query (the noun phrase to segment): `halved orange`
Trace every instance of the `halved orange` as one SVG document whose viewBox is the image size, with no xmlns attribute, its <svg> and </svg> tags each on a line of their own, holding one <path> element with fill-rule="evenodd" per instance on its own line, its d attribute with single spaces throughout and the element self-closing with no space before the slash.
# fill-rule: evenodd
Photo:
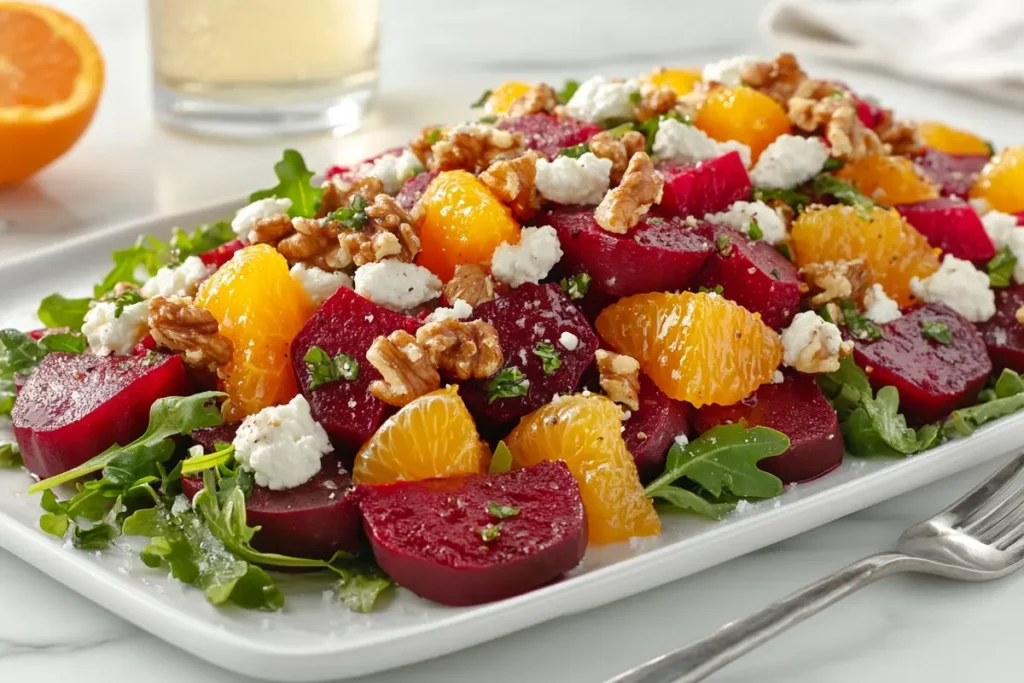
<svg viewBox="0 0 1024 683">
<path fill-rule="evenodd" d="M 99 50 L 85 29 L 71 17 L 54 9 L 34 4 L 0 1 L 0 186 L 25 179 L 63 154 L 79 139 L 93 117 L 104 82 L 104 66 Z"/>
</svg>

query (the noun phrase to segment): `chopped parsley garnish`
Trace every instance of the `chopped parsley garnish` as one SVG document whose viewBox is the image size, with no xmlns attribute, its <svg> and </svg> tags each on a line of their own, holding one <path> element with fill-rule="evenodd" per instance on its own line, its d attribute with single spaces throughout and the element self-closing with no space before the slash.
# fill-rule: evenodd
<svg viewBox="0 0 1024 683">
<path fill-rule="evenodd" d="M 772 268 L 770 272 L 770 273 L 776 280 L 780 280 L 780 274 L 777 268 Z"/>
<path fill-rule="evenodd" d="M 564 156 L 576 159 L 580 158 L 584 154 L 590 151 L 589 144 L 587 143 L 582 143 L 577 145 L 563 148 L 559 151 L 558 156 Z"/>
<path fill-rule="evenodd" d="M 486 102 L 491 96 L 493 94 L 493 90 L 488 89 L 482 92 L 476 101 L 471 104 L 471 108 L 479 108 L 483 107 Z"/>
<path fill-rule="evenodd" d="M 501 370 L 487 383 L 486 387 L 488 394 L 488 405 L 499 399 L 526 396 L 529 389 L 529 382 L 519 368 L 515 366 L 509 366 Z"/>
<path fill-rule="evenodd" d="M 758 223 L 755 219 L 751 219 L 748 232 L 750 239 L 755 240 L 761 240 L 764 236 L 763 232 Z"/>
<path fill-rule="evenodd" d="M 844 166 L 844 162 L 841 160 L 834 157 L 829 157 L 826 161 L 823 166 L 823 170 L 826 171 L 838 170 Z"/>
<path fill-rule="evenodd" d="M 558 102 L 565 105 L 572 97 L 578 89 L 580 85 L 579 81 L 573 80 L 566 80 L 562 88 L 557 94 Z"/>
<path fill-rule="evenodd" d="M 141 303 L 144 299 L 139 291 L 134 289 L 128 289 L 114 300 L 115 308 L 114 315 L 115 319 L 120 318 L 125 308 L 134 304 Z"/>
<path fill-rule="evenodd" d="M 792 262 L 793 258 L 791 250 L 788 244 L 784 243 L 776 245 L 777 250 L 788 260 Z"/>
<path fill-rule="evenodd" d="M 338 221 L 347 228 L 355 230 L 362 228 L 369 220 L 365 210 L 369 204 L 362 195 L 357 194 L 352 197 L 349 207 L 337 209 L 329 215 L 329 219 Z"/>
<path fill-rule="evenodd" d="M 498 118 L 497 116 L 483 116 L 478 119 L 479 123 L 489 124 L 493 124 L 497 122 Z"/>
<path fill-rule="evenodd" d="M 786 204 L 795 211 L 799 212 L 806 206 L 811 203 L 811 197 L 806 194 L 787 189 L 755 188 L 753 191 L 753 200 L 758 201 L 767 202 L 773 200 L 779 200 Z"/>
<path fill-rule="evenodd" d="M 340 380 L 353 381 L 358 379 L 360 372 L 360 366 L 356 359 L 344 353 L 340 353 L 333 357 L 318 346 L 313 346 L 307 352 L 303 358 L 310 373 L 309 389 L 314 390 L 325 384 Z"/>
<path fill-rule="evenodd" d="M 642 96 L 639 90 L 629 93 L 629 101 L 635 105 L 640 103 L 642 99 Z"/>
<path fill-rule="evenodd" d="M 496 474 L 511 471 L 513 459 L 511 452 L 503 440 L 498 442 L 490 462 L 488 470 L 488 474 Z"/>
<path fill-rule="evenodd" d="M 947 324 L 940 321 L 921 321 L 922 335 L 926 338 L 937 342 L 946 345 L 953 343 L 953 339 Z"/>
<path fill-rule="evenodd" d="M 497 539 L 500 535 L 500 525 L 488 524 L 486 526 L 478 528 L 478 532 L 484 542 L 491 542 Z"/>
<path fill-rule="evenodd" d="M 723 253 L 727 250 L 730 245 L 731 241 L 729 235 L 725 234 L 721 234 L 716 237 L 715 244 L 718 251 Z"/>
<path fill-rule="evenodd" d="M 573 300 L 578 300 L 583 298 L 588 293 L 592 279 L 588 273 L 583 272 L 569 277 L 563 278 L 559 283 L 562 290 Z"/>
<path fill-rule="evenodd" d="M 541 360 L 544 373 L 550 375 L 559 369 L 561 365 L 560 356 L 558 352 L 550 342 L 539 342 L 533 350 L 534 355 L 538 356 Z"/>
<path fill-rule="evenodd" d="M 519 515 L 520 509 L 517 507 L 502 505 L 493 501 L 489 501 L 487 507 L 489 514 L 497 519 L 502 520 Z"/>
<path fill-rule="evenodd" d="M 442 133 L 441 129 L 435 128 L 428 133 L 426 139 L 427 143 L 431 145 L 435 144 L 440 140 Z"/>
<path fill-rule="evenodd" d="M 856 307 L 852 301 L 848 299 L 839 299 L 839 307 L 843 315 L 844 323 L 847 328 L 856 339 L 867 340 L 875 340 L 883 337 L 884 335 L 880 326 L 862 315 L 858 312 Z"/>
<path fill-rule="evenodd" d="M 876 205 L 874 201 L 860 192 L 852 185 L 828 173 L 820 173 L 814 178 L 813 185 L 814 192 L 820 195 L 830 195 L 840 202 L 853 207 L 864 217 L 868 217 L 868 212 Z"/>
<path fill-rule="evenodd" d="M 1003 246 L 987 264 L 987 268 L 991 286 L 998 288 L 1004 288 L 1010 285 L 1017 262 L 1017 258 L 1007 246 Z"/>
<path fill-rule="evenodd" d="M 698 293 L 712 293 L 720 295 L 723 293 L 724 289 L 722 285 L 716 285 L 714 288 L 710 289 L 704 286 L 700 286 L 698 289 Z"/>
</svg>

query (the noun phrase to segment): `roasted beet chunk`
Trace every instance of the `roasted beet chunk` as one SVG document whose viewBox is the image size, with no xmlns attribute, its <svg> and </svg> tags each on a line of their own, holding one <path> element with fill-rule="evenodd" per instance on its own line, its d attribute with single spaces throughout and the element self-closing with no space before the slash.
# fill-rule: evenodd
<svg viewBox="0 0 1024 683">
<path fill-rule="evenodd" d="M 416 320 L 380 307 L 347 288 L 342 288 L 325 302 L 305 325 L 292 343 L 292 364 L 301 391 L 310 404 L 313 417 L 324 427 L 336 447 L 345 455 L 355 450 L 376 431 L 384 419 L 387 406 L 369 393 L 369 383 L 382 378 L 379 372 L 366 361 L 366 351 L 377 337 L 402 329 L 414 334 L 420 323 Z M 358 378 L 352 382 L 342 379 L 310 389 L 311 374 L 304 359 L 308 351 L 316 345 L 333 358 L 342 352 L 350 356 L 359 364 Z"/>
<path fill-rule="evenodd" d="M 531 467 L 495 475 L 445 478 L 358 488 L 357 498 L 374 555 L 383 570 L 400 585 L 425 598 L 451 606 L 475 605 L 514 596 L 549 583 L 578 564 L 586 549 L 587 526 L 578 485 L 564 463 L 545 461 Z"/>
<path fill-rule="evenodd" d="M 558 155 L 559 151 L 563 148 L 582 144 L 603 130 L 598 126 L 566 117 L 558 117 L 543 113 L 538 113 L 504 118 L 497 124 L 501 128 L 509 131 L 523 133 L 527 148 L 535 150 L 551 159 Z"/>
<path fill-rule="evenodd" d="M 19 392 L 12 414 L 14 433 L 27 469 L 41 478 L 51 477 L 78 466 L 115 443 L 128 444 L 143 434 L 147 428 L 151 404 L 160 398 L 193 393 L 181 357 L 161 354 L 147 360 L 137 356 L 98 356 L 90 354 L 50 353 L 39 364 Z"/>
<path fill-rule="evenodd" d="M 228 242 L 220 246 L 199 255 L 199 257 L 205 265 L 219 268 L 229 261 L 238 251 L 246 246 L 241 240 L 236 239 Z"/>
<path fill-rule="evenodd" d="M 1014 284 L 1007 288 L 995 290 L 996 298 L 996 314 L 987 321 L 976 325 L 987 346 L 989 355 L 996 370 L 1007 368 L 1024 374 L 1024 326 L 1017 321 L 1016 313 L 1024 304 L 1024 285 Z"/>
<path fill-rule="evenodd" d="M 916 163 L 926 175 L 939 185 L 943 196 L 955 196 L 966 199 L 977 176 L 990 159 L 987 155 L 954 155 L 927 147 L 922 154 L 915 158 Z"/>
<path fill-rule="evenodd" d="M 969 321 L 947 307 L 933 304 L 915 310 L 881 327 L 885 337 L 872 341 L 857 341 L 854 353 L 854 361 L 866 371 L 874 389 L 889 385 L 899 390 L 900 409 L 913 423 L 922 424 L 943 418 L 953 410 L 973 403 L 992 370 L 992 364 L 986 352 L 985 343 L 981 335 Z"/>
<path fill-rule="evenodd" d="M 811 375 L 793 373 L 785 376 L 783 383 L 761 385 L 753 395 L 736 404 L 729 406 L 708 405 L 698 410 L 695 417 L 695 426 L 700 433 L 720 424 L 745 422 L 749 426 L 761 425 L 780 431 L 790 439 L 790 448 L 780 455 L 760 461 L 759 468 L 777 476 L 785 483 L 804 481 L 818 477 L 839 466 L 845 451 L 836 414 Z"/>
<path fill-rule="evenodd" d="M 550 224 L 558 233 L 567 270 L 574 272 L 587 272 L 592 278 L 591 287 L 614 296 L 624 296 L 655 291 L 673 291 L 687 288 L 713 250 L 712 243 L 694 231 L 680 218 L 647 217 L 626 235 L 617 235 L 603 230 L 594 219 L 592 210 L 560 209 L 542 216 L 540 222 Z"/>
<path fill-rule="evenodd" d="M 784 328 L 800 309 L 800 277 L 794 265 L 772 246 L 762 241 L 752 241 L 739 232 L 724 226 L 701 223 L 697 230 L 716 244 L 716 251 L 710 256 L 695 284 L 711 289 L 721 286 L 723 295 L 755 313 L 760 313 L 764 323 L 776 329 Z"/>
<path fill-rule="evenodd" d="M 505 358 L 505 367 L 493 379 L 465 382 L 460 392 L 473 416 L 489 425 L 505 423 L 519 418 L 547 403 L 556 394 L 569 393 L 576 389 L 584 370 L 594 361 L 594 353 L 597 349 L 597 337 L 584 317 L 557 284 L 537 285 L 526 284 L 510 294 L 477 306 L 473 316 L 493 325 L 501 342 L 501 351 Z M 495 382 L 510 378 L 516 371 L 521 372 L 526 382 L 507 392 L 494 391 Z M 557 357 L 557 368 L 553 368 L 550 351 Z M 517 383 L 503 383 L 510 388 Z"/>
<path fill-rule="evenodd" d="M 623 439 L 636 464 L 641 481 L 647 483 L 663 473 L 667 453 L 678 435 L 689 436 L 689 417 L 691 408 L 689 404 L 669 398 L 645 375 L 640 376 L 639 409 L 632 412 L 624 424 Z"/>
<path fill-rule="evenodd" d="M 432 181 L 439 173 L 439 171 L 422 172 L 406 180 L 395 199 L 401 206 L 407 210 L 411 210 L 421 197 L 426 189 Z"/>
<path fill-rule="evenodd" d="M 663 164 L 657 168 L 665 180 L 660 210 L 667 215 L 683 217 L 691 216 L 702 218 L 705 214 L 723 211 L 735 201 L 749 198 L 751 191 L 751 182 L 738 152 L 730 152 L 720 157 L 691 165 Z"/>
<path fill-rule="evenodd" d="M 987 262 L 995 255 L 995 249 L 978 215 L 968 203 L 958 198 L 944 197 L 911 204 L 900 205 L 896 207 L 902 216 L 927 239 L 930 244 L 941 249 L 945 253 L 980 264 Z"/>
</svg>

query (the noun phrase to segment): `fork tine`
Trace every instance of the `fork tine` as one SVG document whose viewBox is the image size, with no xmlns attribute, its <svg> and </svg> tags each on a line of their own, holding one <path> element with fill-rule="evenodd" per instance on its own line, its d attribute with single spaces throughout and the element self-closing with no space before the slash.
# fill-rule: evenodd
<svg viewBox="0 0 1024 683">
<path fill-rule="evenodd" d="M 1024 493 L 1024 484 L 1023 483 L 1004 498 L 998 496 L 1002 491 L 997 492 L 996 501 L 989 501 L 990 505 L 984 506 L 959 526 L 961 530 L 968 534 L 981 539 L 984 534 L 1017 508 Z"/>
<path fill-rule="evenodd" d="M 1015 491 L 1014 495 L 1006 500 L 1014 504 L 1000 519 L 993 518 L 987 528 L 981 530 L 974 535 L 979 541 L 996 547 L 1003 538 L 1014 531 L 1024 523 L 1024 487 Z"/>
<path fill-rule="evenodd" d="M 958 526 L 964 526 L 968 525 L 992 508 L 990 504 L 1001 492 L 1011 484 L 1016 477 L 1024 468 L 1024 453 L 1013 459 L 976 487 L 950 506 L 943 512 L 958 519 L 953 523 Z"/>
</svg>

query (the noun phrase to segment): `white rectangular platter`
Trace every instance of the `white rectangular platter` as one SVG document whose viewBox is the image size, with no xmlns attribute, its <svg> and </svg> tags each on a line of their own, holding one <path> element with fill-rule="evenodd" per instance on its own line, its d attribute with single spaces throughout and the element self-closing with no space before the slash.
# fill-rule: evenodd
<svg viewBox="0 0 1024 683">
<path fill-rule="evenodd" d="M 971 436 L 906 460 L 848 460 L 842 467 L 818 481 L 791 487 L 779 498 L 745 508 L 716 523 L 678 515 L 663 516 L 664 531 L 659 537 L 589 550 L 582 564 L 562 581 L 520 597 L 473 608 L 446 608 L 400 591 L 385 609 L 369 615 L 351 613 L 330 594 L 328 582 L 313 576 L 285 576 L 280 581 L 288 601 L 285 611 L 272 614 L 213 608 L 201 593 L 146 567 L 137 558 L 138 543 L 120 538 L 116 549 L 84 554 L 37 529 L 40 511 L 37 498 L 24 492 L 32 481 L 25 471 L 0 470 L 0 545 L 57 580 L 127 620 L 194 655 L 233 671 L 275 681 L 316 681 L 355 677 L 450 653 L 563 615 L 579 612 L 660 586 L 771 544 L 1024 446 L 1024 413 L 990 424 Z M 139 233 L 168 237 L 172 226 L 188 227 L 227 216 L 238 202 L 229 202 L 178 215 L 116 227 L 0 266 L 0 327 L 38 327 L 33 312 L 43 296 L 55 292 L 81 296 L 107 270 L 112 250 L 131 244 Z M 0 439 L 7 438 L 8 425 L 0 423 Z"/>
</svg>

